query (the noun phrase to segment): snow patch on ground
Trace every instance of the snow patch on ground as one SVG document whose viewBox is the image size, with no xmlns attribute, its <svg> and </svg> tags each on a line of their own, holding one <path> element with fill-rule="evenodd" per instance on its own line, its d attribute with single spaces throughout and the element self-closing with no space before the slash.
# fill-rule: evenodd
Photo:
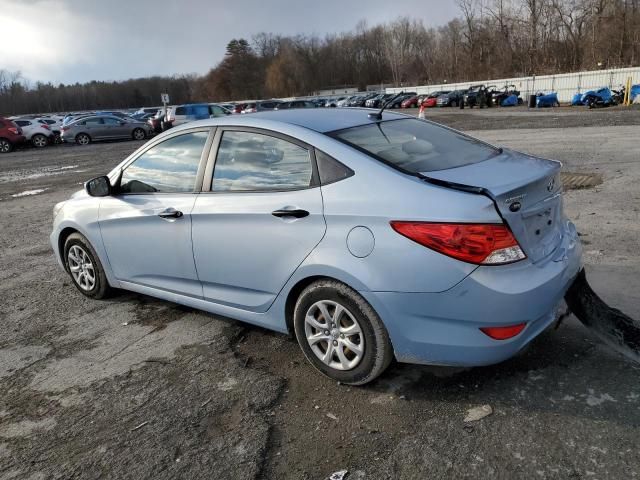
<svg viewBox="0 0 640 480">
<path fill-rule="evenodd" d="M 30 180 L 48 176 L 60 175 L 79 167 L 79 165 L 69 165 L 71 166 L 49 167 L 44 167 L 37 169 L 30 169 L 9 171 L 0 176 L 0 183 L 9 183 L 19 181 Z"/>
<path fill-rule="evenodd" d="M 13 198 L 17 198 L 27 196 L 36 195 L 45 191 L 48 188 L 45 188 L 41 189 L 37 189 L 24 191 L 19 193 L 15 194 L 12 195 Z"/>
</svg>

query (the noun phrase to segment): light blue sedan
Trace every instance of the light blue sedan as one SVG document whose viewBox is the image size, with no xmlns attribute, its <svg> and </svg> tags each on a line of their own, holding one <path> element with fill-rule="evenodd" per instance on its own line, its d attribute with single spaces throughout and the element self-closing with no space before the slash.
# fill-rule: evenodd
<svg viewBox="0 0 640 480">
<path fill-rule="evenodd" d="M 575 227 L 563 214 L 560 163 L 494 147 L 438 124 L 395 113 L 376 114 L 364 109 L 297 109 L 199 121 L 177 127 L 149 141 L 107 175 L 91 180 L 69 200 L 56 205 L 51 243 L 57 258 L 81 293 L 99 300 L 115 288 L 127 289 L 282 332 L 294 332 L 308 361 L 324 374 L 343 383 L 361 385 L 378 377 L 392 361 L 444 365 L 473 366 L 497 363 L 516 354 L 556 319 L 564 295 L 581 268 L 581 248 Z"/>
</svg>

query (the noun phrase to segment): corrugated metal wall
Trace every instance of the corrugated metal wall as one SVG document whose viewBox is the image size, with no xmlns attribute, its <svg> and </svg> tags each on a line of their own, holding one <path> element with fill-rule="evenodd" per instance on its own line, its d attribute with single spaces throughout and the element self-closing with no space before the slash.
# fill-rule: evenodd
<svg viewBox="0 0 640 480">
<path fill-rule="evenodd" d="M 399 88 L 387 88 L 386 93 L 395 93 L 401 91 L 415 91 L 419 94 L 429 93 L 440 90 L 448 90 L 465 89 L 476 84 L 494 85 L 499 88 L 509 85 L 515 85 L 525 102 L 528 95 L 540 92 L 546 93 L 557 92 L 560 102 L 570 102 L 574 94 L 605 87 L 617 89 L 622 85 L 626 84 L 627 78 L 631 77 L 634 84 L 640 83 L 640 66 L 630 68 L 590 71 L 564 74 L 487 80 L 449 84 L 414 86 L 410 86 Z"/>
</svg>

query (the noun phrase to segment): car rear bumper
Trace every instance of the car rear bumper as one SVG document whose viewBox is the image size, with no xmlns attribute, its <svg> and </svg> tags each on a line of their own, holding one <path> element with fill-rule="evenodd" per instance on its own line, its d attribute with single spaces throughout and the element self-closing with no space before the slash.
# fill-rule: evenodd
<svg viewBox="0 0 640 480">
<path fill-rule="evenodd" d="M 563 302 L 564 295 L 582 267 L 581 260 L 581 248 L 574 226 L 568 222 L 562 244 L 543 265 L 533 264 L 527 260 L 509 265 L 495 267 L 481 266 L 454 287 L 444 292 L 434 293 L 361 292 L 382 318 L 389 332 L 397 360 L 401 362 L 459 366 L 477 366 L 493 364 L 508 359 L 522 349 L 556 319 Z M 526 322 L 525 330 L 509 340 L 494 340 L 480 331 L 480 327 L 509 326 Z"/>
</svg>

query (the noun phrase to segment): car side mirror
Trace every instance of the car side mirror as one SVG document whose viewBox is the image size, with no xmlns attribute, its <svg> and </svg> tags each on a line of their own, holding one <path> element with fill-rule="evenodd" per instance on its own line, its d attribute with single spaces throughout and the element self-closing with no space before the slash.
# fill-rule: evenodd
<svg viewBox="0 0 640 480">
<path fill-rule="evenodd" d="M 105 176 L 101 176 L 88 181 L 85 185 L 85 188 L 88 194 L 93 197 L 105 197 L 111 195 L 112 191 L 112 187 L 110 183 L 109 177 Z"/>
</svg>

